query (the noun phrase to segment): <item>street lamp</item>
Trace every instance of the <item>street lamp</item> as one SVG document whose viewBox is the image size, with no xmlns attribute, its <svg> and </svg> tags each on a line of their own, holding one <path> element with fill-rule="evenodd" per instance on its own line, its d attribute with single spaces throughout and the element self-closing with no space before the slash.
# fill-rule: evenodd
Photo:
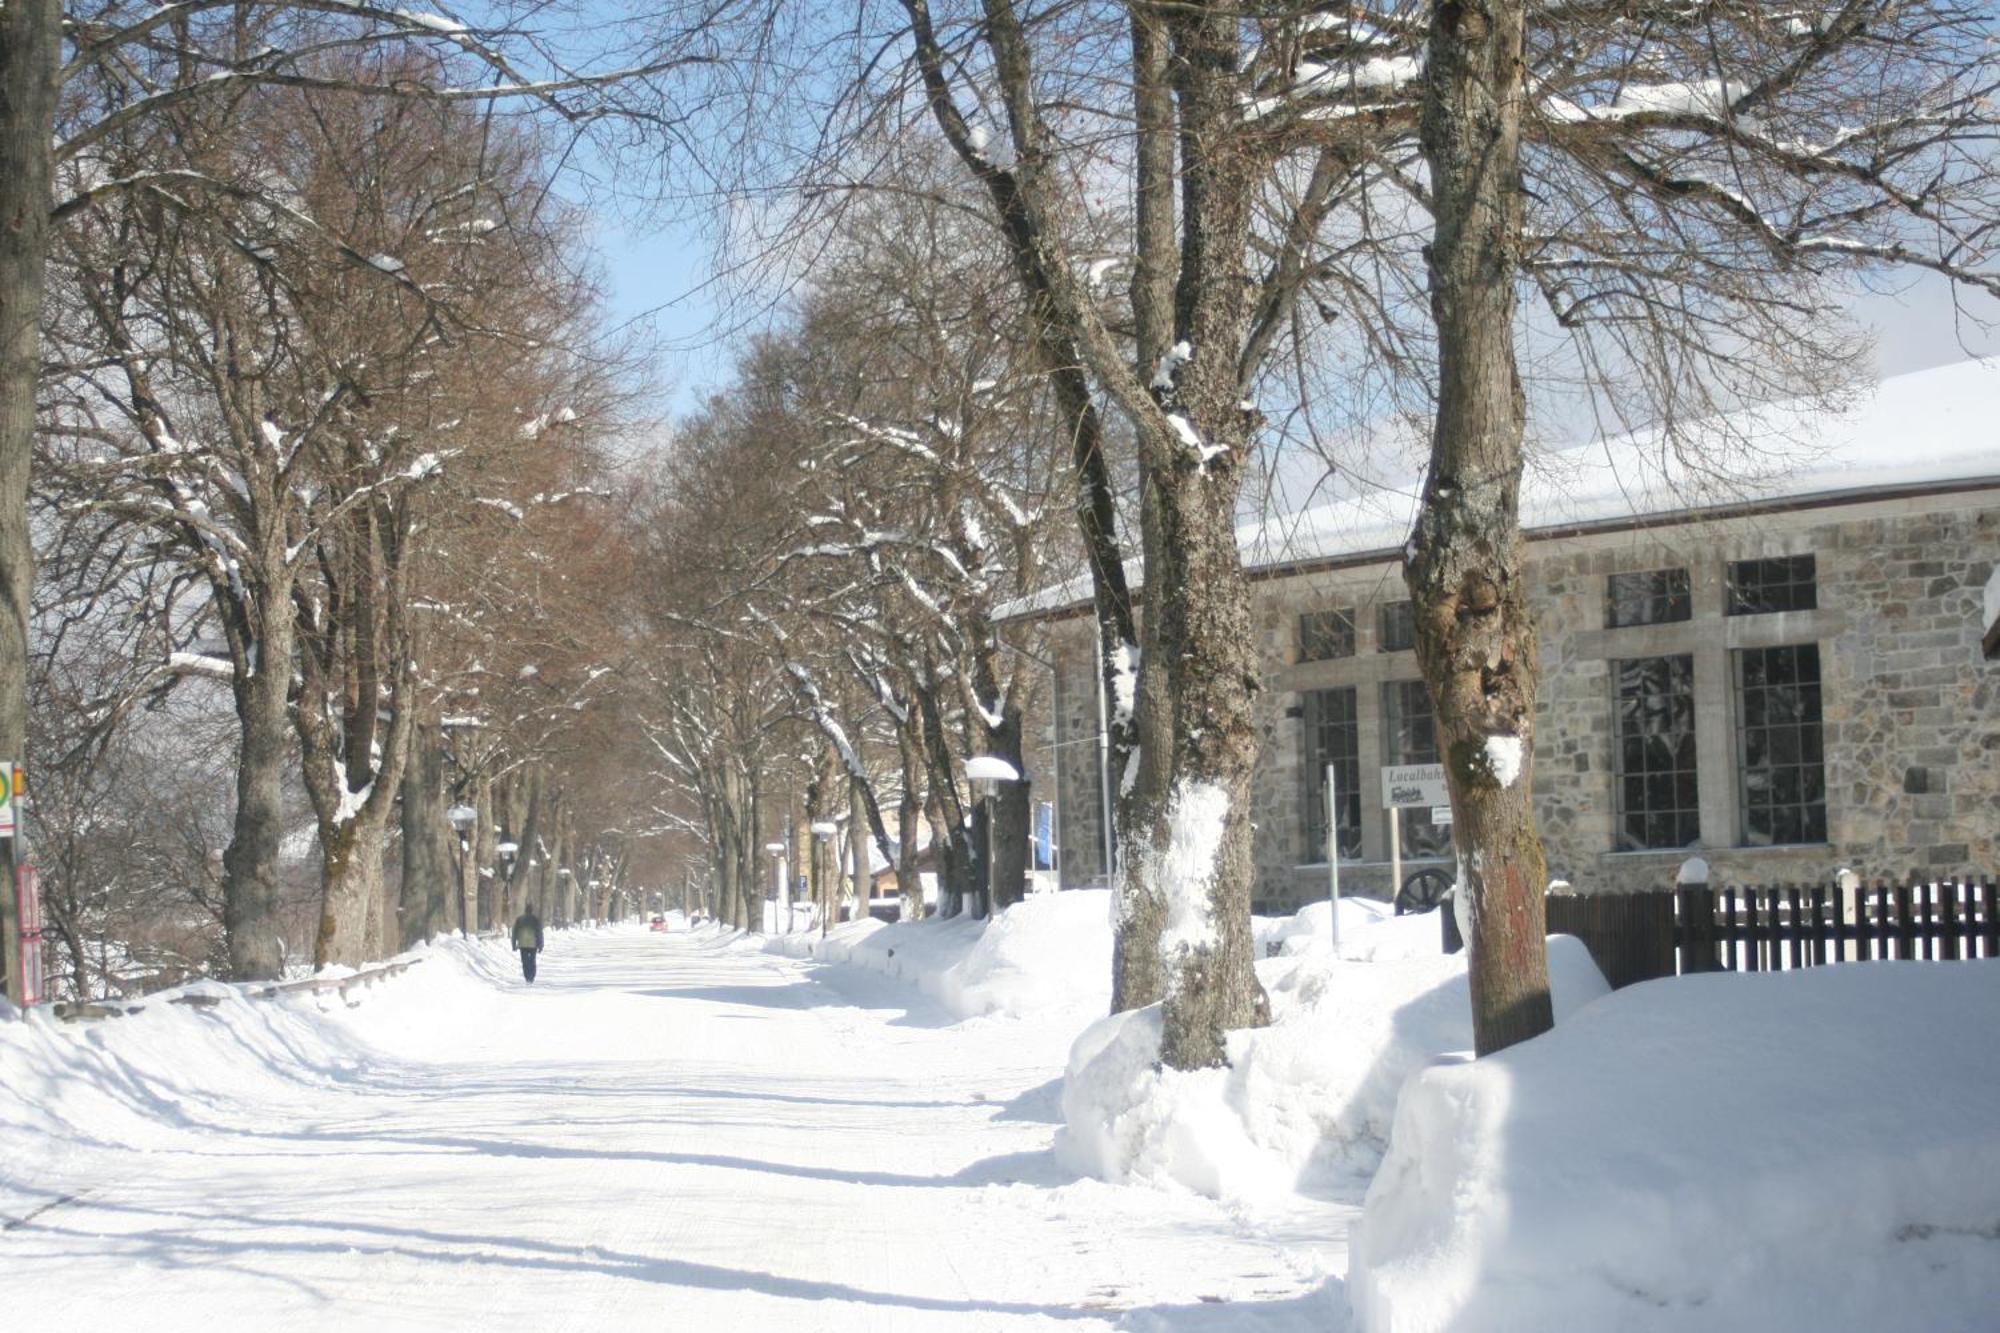
<svg viewBox="0 0 2000 1333">
<path fill-rule="evenodd" d="M 774 921 L 774 927 L 777 933 L 786 933 L 789 928 L 789 894 L 788 871 L 786 860 L 786 844 L 780 840 L 765 844 L 765 850 L 775 859 L 777 878 L 777 894 Z"/>
<path fill-rule="evenodd" d="M 473 934 L 472 920 L 475 910 L 471 898 L 477 875 L 468 875 L 465 870 L 469 863 L 470 854 L 469 831 L 477 816 L 477 811 L 472 807 L 459 803 L 448 807 L 446 817 L 457 836 L 460 861 L 459 911 L 461 931 L 469 937 Z"/>
<path fill-rule="evenodd" d="M 822 938 L 826 933 L 829 919 L 832 913 L 833 892 L 830 886 L 824 886 L 823 901 L 818 903 L 816 909 L 819 913 Z M 838 833 L 838 825 L 835 821 L 824 820 L 813 822 L 809 828 L 817 841 L 824 843 Z M 816 869 L 824 863 L 816 858 L 814 864 Z"/>
<path fill-rule="evenodd" d="M 995 800 L 999 786 L 1003 783 L 1019 782 L 1020 774 L 1011 762 L 997 756 L 983 755 L 968 760 L 965 767 L 966 776 L 984 803 L 986 815 L 985 878 L 983 909 L 975 914 L 983 917 L 989 913 L 995 898 L 994 888 L 995 838 Z"/>
</svg>

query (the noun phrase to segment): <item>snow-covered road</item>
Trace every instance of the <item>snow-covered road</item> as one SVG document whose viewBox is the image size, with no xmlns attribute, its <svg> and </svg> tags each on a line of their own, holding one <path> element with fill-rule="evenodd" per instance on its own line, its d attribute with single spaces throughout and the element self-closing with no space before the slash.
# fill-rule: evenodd
<svg viewBox="0 0 2000 1333">
<path fill-rule="evenodd" d="M 1073 1178 L 1050 1155 L 1058 1078 L 1071 1030 L 1010 1020 L 954 1021 L 909 989 L 850 968 L 818 966 L 697 935 L 614 930 L 556 935 L 532 989 L 487 953 L 482 976 L 445 960 L 370 991 L 356 1008 L 261 1026 L 260 1076 L 241 1075 L 243 1037 L 206 1069 L 201 1025 L 225 1022 L 198 1009 L 145 1016 L 186 1060 L 158 1078 L 106 1053 L 96 1093 L 132 1123 L 113 1138 L 68 1127 L 27 1141 L 30 1159 L 0 1165 L 0 1310 L 21 1327 L 686 1330 L 1069 1328 L 1323 1330 L 1342 1321 L 1321 1285 L 1341 1211 L 1331 1205 L 1286 1219 L 1235 1214 L 1210 1200 Z"/>
</svg>

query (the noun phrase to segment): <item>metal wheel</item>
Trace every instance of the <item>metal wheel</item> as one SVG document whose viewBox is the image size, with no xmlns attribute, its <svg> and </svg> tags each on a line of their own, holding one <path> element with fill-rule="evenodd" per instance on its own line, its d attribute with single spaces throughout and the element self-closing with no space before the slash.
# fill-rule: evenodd
<svg viewBox="0 0 2000 1333">
<path fill-rule="evenodd" d="M 1406 877 L 1397 893 L 1394 904 L 1396 914 L 1418 914 L 1432 911 L 1453 887 L 1454 879 L 1450 873 L 1440 868 L 1430 867 L 1415 871 Z"/>
</svg>

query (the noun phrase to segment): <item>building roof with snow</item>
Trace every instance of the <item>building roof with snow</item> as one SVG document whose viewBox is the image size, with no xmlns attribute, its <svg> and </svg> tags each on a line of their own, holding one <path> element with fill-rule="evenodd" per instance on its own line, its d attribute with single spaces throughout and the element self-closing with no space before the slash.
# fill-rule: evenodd
<svg viewBox="0 0 2000 1333">
<path fill-rule="evenodd" d="M 1768 404 L 1684 429 L 1672 438 L 1658 428 L 1532 452 L 1521 486 L 1521 524 L 1529 539 L 1673 524 L 1742 513 L 2000 486 L 2000 359 L 1987 357 L 1901 375 L 1849 396 L 1837 409 L 1798 400 Z M 1245 565 L 1254 577 L 1274 577 L 1314 568 L 1398 560 L 1414 525 L 1421 491 L 1384 488 L 1246 524 L 1238 530 Z M 1076 579 L 1012 603 L 1002 616 L 1072 613 L 1089 605 L 1088 579 Z M 1133 587 L 1141 586 L 1144 573 L 1136 561 L 1127 566 Z"/>
</svg>

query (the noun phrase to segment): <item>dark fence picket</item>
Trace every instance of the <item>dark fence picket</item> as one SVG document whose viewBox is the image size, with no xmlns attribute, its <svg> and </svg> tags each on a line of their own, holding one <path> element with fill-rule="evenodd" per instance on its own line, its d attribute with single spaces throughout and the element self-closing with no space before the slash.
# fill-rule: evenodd
<svg viewBox="0 0 2000 1333">
<path fill-rule="evenodd" d="M 1961 959 L 1960 938 L 1960 883 L 1948 882 L 1941 885 L 1939 925 L 1940 933 L 1940 959 L 1947 961 L 1957 961 Z"/>
<path fill-rule="evenodd" d="M 1905 883 L 1894 886 L 1893 892 L 1896 916 L 1897 960 L 1907 961 L 1915 959 L 1916 925 L 1912 913 L 1912 886 Z"/>
<path fill-rule="evenodd" d="M 1738 911 L 1738 892 L 1735 886 L 1729 886 L 1723 891 L 1724 914 L 1721 934 L 1724 944 L 1725 969 L 1731 971 L 1742 971 L 1740 918 Z"/>
<path fill-rule="evenodd" d="M 1980 882 L 1980 942 L 1988 959 L 2000 959 L 2000 886 L 1989 880 Z"/>
<path fill-rule="evenodd" d="M 1806 885 L 1806 912 L 1810 917 L 1812 943 L 1806 947 L 1806 967 L 1824 967 L 1826 963 L 1826 885 Z M 1840 893 L 1837 888 L 1833 893 Z"/>
<path fill-rule="evenodd" d="M 1804 912 L 1804 895 L 1798 891 L 1798 885 L 1785 885 L 1784 890 L 1784 904 L 1788 913 L 1786 921 L 1786 951 L 1792 960 L 1792 967 L 1806 967 L 1806 916 Z"/>
<path fill-rule="evenodd" d="M 1746 971 L 1761 971 L 1769 969 L 1767 930 L 1765 920 L 1765 908 L 1768 902 L 1768 890 L 1760 886 L 1752 886 L 1747 890 L 1746 955 L 1749 960 Z"/>
<path fill-rule="evenodd" d="M 1872 960 L 1886 960 L 1889 956 L 1889 937 L 1890 897 L 1886 881 L 1878 880 L 1875 884 L 1873 910 L 1870 920 L 1869 940 Z"/>
<path fill-rule="evenodd" d="M 1683 972 L 1709 972 L 1723 970 L 1718 951 L 1718 936 L 1716 916 L 1717 900 L 1715 892 L 1706 885 L 1686 887 L 1680 891 L 1682 932 L 1678 941 L 1681 947 L 1681 964 Z"/>
</svg>

